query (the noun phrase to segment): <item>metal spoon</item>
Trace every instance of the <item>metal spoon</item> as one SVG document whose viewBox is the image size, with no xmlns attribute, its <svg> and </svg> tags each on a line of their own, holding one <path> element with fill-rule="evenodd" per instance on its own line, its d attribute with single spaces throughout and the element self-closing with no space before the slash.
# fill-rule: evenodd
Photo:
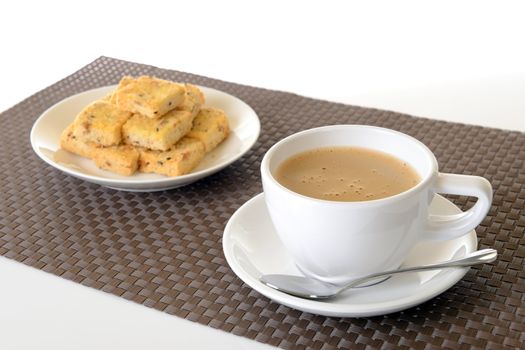
<svg viewBox="0 0 525 350">
<path fill-rule="evenodd" d="M 401 273 L 419 271 L 457 267 L 466 267 L 491 262 L 497 258 L 497 251 L 493 249 L 484 249 L 468 254 L 462 258 L 439 263 L 415 267 L 411 267 L 376 273 L 353 279 L 347 282 L 343 285 L 336 285 L 306 277 L 278 274 L 270 274 L 261 276 L 259 281 L 270 287 L 285 293 L 295 296 L 308 299 L 326 299 L 334 297 L 343 291 L 350 288 L 356 287 L 368 281 L 383 277 Z"/>
</svg>

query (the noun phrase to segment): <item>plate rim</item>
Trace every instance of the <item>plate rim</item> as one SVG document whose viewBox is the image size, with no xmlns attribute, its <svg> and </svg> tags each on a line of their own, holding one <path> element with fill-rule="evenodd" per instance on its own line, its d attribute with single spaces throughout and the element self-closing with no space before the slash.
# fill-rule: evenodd
<svg viewBox="0 0 525 350">
<path fill-rule="evenodd" d="M 67 97 L 55 103 L 40 114 L 33 124 L 30 131 L 30 143 L 34 153 L 42 160 L 54 168 L 74 177 L 91 183 L 95 183 L 112 189 L 130 191 L 141 191 L 146 192 L 164 190 L 183 186 L 189 184 L 219 171 L 230 165 L 239 159 L 252 149 L 258 140 L 261 132 L 261 122 L 259 116 L 251 106 L 241 99 L 235 96 L 221 90 L 201 85 L 195 86 L 218 93 L 241 104 L 253 114 L 253 120 L 255 131 L 251 137 L 251 141 L 247 144 L 245 149 L 240 151 L 221 163 L 217 164 L 212 167 L 203 169 L 197 172 L 187 174 L 175 177 L 169 177 L 150 180 L 122 179 L 116 179 L 103 177 L 96 175 L 86 174 L 75 170 L 53 161 L 43 154 L 39 148 L 36 132 L 38 127 L 42 124 L 51 112 L 62 104 L 86 94 L 95 93 L 100 91 L 101 96 L 119 85 L 113 84 L 82 91 Z"/>
<path fill-rule="evenodd" d="M 259 193 L 251 198 L 238 208 L 228 221 L 225 227 L 223 235 L 223 250 L 227 263 L 236 275 L 246 284 L 269 299 L 295 309 L 315 314 L 332 317 L 367 317 L 384 315 L 400 311 L 416 306 L 433 298 L 449 289 L 465 276 L 470 268 L 462 268 L 447 270 L 440 278 L 442 282 L 422 295 L 419 293 L 401 298 L 394 301 L 386 301 L 381 303 L 357 304 L 335 304 L 328 301 L 321 301 L 309 300 L 291 296 L 273 289 L 261 283 L 241 266 L 234 257 L 233 250 L 234 244 L 231 234 L 233 224 L 249 206 L 255 205 L 257 201 L 264 201 L 264 193 Z M 467 250 L 466 254 L 477 249 L 477 233 L 473 230 L 465 235 Z M 455 204 L 437 193 L 436 196 L 449 203 L 459 210 Z"/>
</svg>

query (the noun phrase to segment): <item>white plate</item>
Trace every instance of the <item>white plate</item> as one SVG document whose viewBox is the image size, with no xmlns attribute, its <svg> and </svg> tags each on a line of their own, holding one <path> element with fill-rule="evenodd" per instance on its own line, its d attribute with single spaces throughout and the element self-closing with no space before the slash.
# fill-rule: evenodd
<svg viewBox="0 0 525 350">
<path fill-rule="evenodd" d="M 62 100 L 47 110 L 37 119 L 32 128 L 30 138 L 33 149 L 39 157 L 52 166 L 68 174 L 81 179 L 115 189 L 131 191 L 156 191 L 174 188 L 186 185 L 212 174 L 222 169 L 238 159 L 254 145 L 260 133 L 260 122 L 258 116 L 252 108 L 236 97 L 212 88 L 200 87 L 206 97 L 206 105 L 224 110 L 228 116 L 231 130 L 229 137 L 218 147 L 207 155 L 198 167 L 189 174 L 177 177 L 170 177 L 154 174 L 139 173 L 127 177 L 97 168 L 91 160 L 59 149 L 59 140 L 61 132 L 72 122 L 75 117 L 87 104 L 104 96 L 117 86 L 114 85 L 86 91 Z"/>
<path fill-rule="evenodd" d="M 401 274 L 374 286 L 352 289 L 345 292 L 336 298 L 325 301 L 308 300 L 288 295 L 266 286 L 259 282 L 259 277 L 263 274 L 277 273 L 301 275 L 279 239 L 270 220 L 264 200 L 264 194 L 259 194 L 247 202 L 235 212 L 226 226 L 223 238 L 223 249 L 228 263 L 234 272 L 248 285 L 267 297 L 277 302 L 299 310 L 327 316 L 350 317 L 363 317 L 381 315 L 399 311 L 417 305 L 434 297 L 448 289 L 460 280 L 469 268 L 459 268 Z M 458 239 L 447 241 L 432 241 L 421 242 L 414 248 L 405 261 L 404 266 L 413 266 L 442 261 L 462 256 L 477 249 L 477 240 L 475 230 Z M 430 209 L 431 213 L 441 215 L 461 212 L 453 203 L 442 197 L 437 195 L 432 202 Z"/>
</svg>

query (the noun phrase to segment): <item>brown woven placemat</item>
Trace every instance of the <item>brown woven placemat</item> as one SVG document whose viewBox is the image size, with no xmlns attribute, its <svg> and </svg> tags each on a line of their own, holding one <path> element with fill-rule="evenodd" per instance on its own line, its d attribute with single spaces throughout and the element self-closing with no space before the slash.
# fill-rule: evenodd
<svg viewBox="0 0 525 350">
<path fill-rule="evenodd" d="M 179 72 L 102 57 L 70 76 L 23 101 L 1 115 L 0 188 L 0 254 L 37 268 L 171 314 L 242 336 L 285 348 L 416 348 L 420 349 L 523 348 L 525 340 L 525 211 L 525 134 L 411 117 L 396 113 L 350 106 L 311 99 L 291 94 L 244 86 Z M 442 171 L 481 175 L 488 178 L 495 189 L 494 202 L 489 214 L 477 230 L 481 247 L 495 247 L 500 257 L 494 264 L 473 268 L 459 283 L 443 294 L 417 307 L 386 316 L 360 319 L 329 318 L 301 312 L 275 303 L 246 286 L 228 267 L 221 248 L 221 238 L 226 222 L 236 209 L 261 190 L 259 166 L 263 153 L 276 141 L 297 131 L 318 126 L 341 123 L 368 124 L 392 128 L 414 136 L 428 145 L 437 155 Z M 34 121 L 48 107 L 66 97 L 85 90 L 118 82 L 120 76 L 146 74 L 213 87 L 237 96 L 252 106 L 261 118 L 262 132 L 257 144 L 247 155 L 223 171 L 184 188 L 156 193 L 138 193 L 120 192 L 78 180 L 48 166 L 32 152 L 29 142 L 29 132 Z M 467 198 L 459 197 L 454 201 L 461 206 L 472 205 Z"/>
</svg>

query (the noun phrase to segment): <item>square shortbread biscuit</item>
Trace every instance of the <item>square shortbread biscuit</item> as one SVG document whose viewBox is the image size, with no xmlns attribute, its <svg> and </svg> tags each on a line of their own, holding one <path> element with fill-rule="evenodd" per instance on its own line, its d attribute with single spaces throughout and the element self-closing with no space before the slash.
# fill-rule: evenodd
<svg viewBox="0 0 525 350">
<path fill-rule="evenodd" d="M 132 145 L 119 145 L 118 146 L 102 147 L 97 148 L 93 155 L 92 159 L 99 168 L 107 170 L 126 176 L 134 174 L 138 168 L 140 154 Z"/>
<path fill-rule="evenodd" d="M 124 142 L 130 144 L 148 149 L 165 151 L 169 149 L 187 133 L 192 127 L 193 117 L 190 112 L 174 110 L 169 112 L 161 118 L 157 119 L 148 118 L 138 114 L 133 115 L 123 126 L 122 131 Z"/>
<path fill-rule="evenodd" d="M 60 147 L 65 150 L 72 153 L 88 158 L 92 158 L 94 152 L 96 148 L 94 144 L 84 141 L 76 137 L 74 133 L 74 125 L 72 122 L 62 133 L 60 139 Z"/>
<path fill-rule="evenodd" d="M 120 110 L 116 105 L 112 104 L 107 101 L 100 100 L 92 103 L 85 107 L 77 116 L 74 121 L 75 127 L 73 131 L 74 135 L 80 140 L 88 142 L 92 142 L 99 145 L 104 146 L 118 145 L 122 140 L 121 130 L 123 125 L 131 115 L 127 112 Z"/>
<path fill-rule="evenodd" d="M 186 137 L 177 142 L 169 151 L 156 151 L 139 148 L 140 156 L 139 168 L 141 172 L 162 174 L 168 176 L 180 176 L 188 173 L 196 167 L 203 158 L 205 153 L 203 144 L 198 140 Z"/>
<path fill-rule="evenodd" d="M 117 99 L 117 94 L 118 90 L 125 86 L 129 83 L 134 80 L 134 78 L 129 76 L 124 76 L 120 81 L 116 89 L 110 92 L 103 97 L 102 100 L 109 102 L 118 106 Z"/>
<path fill-rule="evenodd" d="M 228 135 L 230 131 L 227 116 L 222 110 L 214 108 L 201 108 L 201 109 L 193 121 L 193 126 L 189 133 L 185 136 L 200 140 L 204 144 L 206 152 L 209 152 L 220 144 Z"/>
<path fill-rule="evenodd" d="M 183 85 L 161 79 L 146 76 L 142 76 L 135 79 L 124 77 L 116 91 L 116 104 L 122 109 L 132 113 L 139 114 L 149 118 L 159 118 L 171 110 L 183 103 L 186 90 Z"/>
<path fill-rule="evenodd" d="M 185 97 L 183 103 L 176 108 L 178 110 L 184 110 L 190 112 L 193 116 L 197 115 L 205 101 L 205 97 L 201 90 L 197 86 L 190 84 L 185 84 Z"/>
</svg>

